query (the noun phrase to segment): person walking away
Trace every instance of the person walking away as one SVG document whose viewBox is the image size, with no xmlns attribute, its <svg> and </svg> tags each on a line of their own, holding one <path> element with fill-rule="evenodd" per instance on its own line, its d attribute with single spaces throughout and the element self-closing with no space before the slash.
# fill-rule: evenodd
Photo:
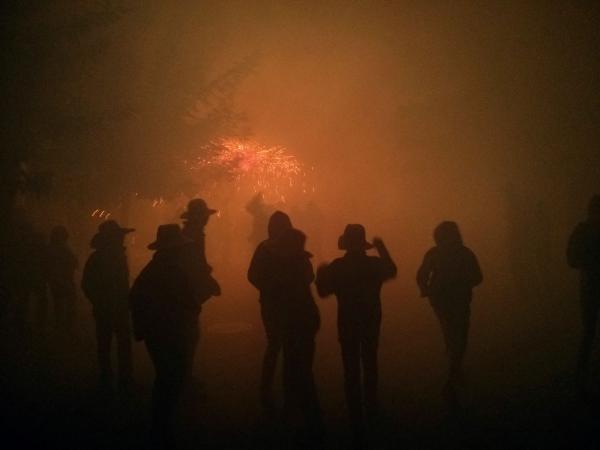
<svg viewBox="0 0 600 450">
<path fill-rule="evenodd" d="M 76 292 L 74 278 L 75 272 L 78 266 L 77 258 L 69 247 L 68 242 L 69 235 L 67 229 L 63 226 L 55 226 L 52 230 L 50 236 L 50 242 L 48 248 L 48 282 L 54 305 L 55 319 L 56 328 L 61 331 L 70 333 L 73 332 L 76 310 Z"/>
<path fill-rule="evenodd" d="M 440 324 L 447 352 L 449 363 L 449 369 L 444 394 L 450 407 L 454 408 L 458 406 L 457 387 L 463 380 L 463 362 L 467 345 L 470 317 L 470 307 L 472 299 L 472 289 L 480 284 L 483 279 L 478 261 L 472 250 L 465 246 L 458 225 L 453 221 L 444 221 L 437 226 L 434 231 L 435 246 L 426 252 L 422 263 L 417 273 L 417 282 L 422 297 L 427 297 Z"/>
<path fill-rule="evenodd" d="M 374 237 L 372 245 L 366 239 L 366 232 L 364 226 L 359 224 L 348 224 L 338 241 L 338 248 L 345 251 L 344 256 L 336 259 L 331 263 L 320 266 L 317 272 L 316 286 L 320 296 L 325 297 L 335 293 L 338 303 L 338 335 L 342 355 L 346 400 L 355 441 L 359 442 L 363 440 L 365 416 L 372 418 L 376 415 L 378 407 L 377 387 L 378 381 L 378 362 L 377 357 L 382 313 L 380 293 L 384 282 L 394 278 L 397 273 L 397 268 L 382 240 Z M 369 256 L 366 251 L 375 247 L 380 256 Z"/>
<path fill-rule="evenodd" d="M 83 270 L 82 283 L 83 292 L 92 304 L 96 330 L 97 348 L 100 377 L 100 388 L 105 389 L 112 389 L 111 347 L 112 337 L 116 336 L 118 360 L 118 385 L 121 390 L 128 388 L 131 382 L 132 370 L 132 360 L 131 337 L 128 296 L 129 292 L 129 273 L 124 239 L 127 234 L 136 230 L 122 227 L 114 220 L 108 220 L 99 225 L 98 231 L 91 241 L 91 246 L 94 250 L 87 260 Z"/>
<path fill-rule="evenodd" d="M 292 228 L 292 224 L 288 215 L 280 211 L 276 211 L 271 215 L 268 225 L 268 238 L 259 244 L 252 257 L 247 276 L 250 283 L 260 291 L 259 299 L 261 311 L 261 316 L 267 340 L 267 346 L 264 353 L 260 385 L 260 397 L 263 407 L 268 410 L 272 410 L 274 406 L 272 392 L 273 382 L 275 375 L 278 357 L 282 346 L 282 313 L 281 302 L 278 302 L 277 293 L 273 285 L 269 270 L 273 265 L 274 251 L 277 240 L 283 232 Z"/>
<path fill-rule="evenodd" d="M 289 424 L 297 428 L 299 438 L 308 439 L 307 444 L 320 444 L 323 431 L 319 402 L 312 369 L 315 351 L 315 338 L 320 326 L 320 315 L 312 295 L 310 286 L 314 279 L 314 272 L 310 259 L 312 255 L 304 249 L 306 237 L 300 230 L 290 228 L 282 232 L 275 244 L 273 264 L 268 272 L 272 278 L 273 288 L 276 293 L 277 301 L 281 303 L 282 319 L 284 415 Z"/>
<path fill-rule="evenodd" d="M 221 290 L 219 283 L 212 276 L 212 268 L 208 262 L 206 257 L 205 228 L 211 216 L 219 212 L 215 209 L 209 208 L 204 200 L 200 198 L 189 200 L 186 211 L 180 216 L 183 220 L 182 234 L 190 241 L 189 245 L 186 245 L 182 251 L 182 258 L 186 261 L 185 265 L 195 286 L 195 291 L 199 294 L 198 311 L 195 317 L 199 317 L 201 310 L 201 303 L 212 296 L 220 296 Z M 203 383 L 199 380 L 196 381 L 199 388 L 203 389 Z M 195 342 L 196 347 L 198 345 L 200 334 Z M 196 353 L 195 349 L 192 355 Z"/>
<path fill-rule="evenodd" d="M 155 252 L 152 259 L 142 271 L 133 284 L 130 295 L 130 301 L 136 340 L 144 340 L 156 372 L 153 392 L 152 423 L 153 438 L 164 448 L 171 448 L 174 440 L 173 425 L 175 410 L 187 380 L 191 374 L 195 349 L 199 333 L 198 316 L 201 304 L 209 298 L 197 291 L 197 286 L 186 265 L 186 253 L 193 242 L 185 237 L 177 223 L 158 226 L 156 240 L 147 247 Z"/>
<path fill-rule="evenodd" d="M 583 330 L 580 344 L 576 370 L 578 388 L 583 396 L 587 395 L 587 385 L 589 373 L 589 366 L 592 349 L 597 327 L 598 313 L 600 309 L 600 195 L 594 195 L 589 203 L 587 220 L 578 224 L 570 236 L 567 248 L 567 258 L 569 266 L 580 271 L 580 295 L 581 313 Z"/>
</svg>

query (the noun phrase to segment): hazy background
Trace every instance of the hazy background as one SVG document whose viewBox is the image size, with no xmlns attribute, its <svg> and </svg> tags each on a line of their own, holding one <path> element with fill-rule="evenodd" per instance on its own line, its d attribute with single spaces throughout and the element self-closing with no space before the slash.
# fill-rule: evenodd
<svg viewBox="0 0 600 450">
<path fill-rule="evenodd" d="M 223 297 L 208 304 L 203 314 L 206 335 L 202 344 L 201 368 L 215 391 L 247 388 L 246 380 L 256 380 L 263 343 L 255 293 L 244 279 L 250 255 L 250 218 L 243 208 L 254 192 L 221 184 L 221 191 L 177 189 L 178 171 L 160 161 L 183 159 L 214 137 L 234 136 L 285 147 L 312 171 L 316 192 L 297 195 L 281 206 L 309 236 L 319 234 L 321 245 L 313 263 L 337 256 L 336 241 L 346 222 L 364 223 L 369 234 L 383 237 L 399 267 L 398 279 L 383 288 L 384 317 L 381 346 L 381 381 L 387 407 L 404 409 L 413 420 L 422 398 L 436 399 L 445 371 L 442 338 L 428 303 L 418 297 L 414 276 L 424 252 L 432 245 L 432 230 L 441 220 L 457 220 L 467 243 L 480 259 L 485 281 L 475 292 L 470 346 L 467 358 L 474 404 L 482 408 L 514 400 L 524 393 L 569 377 L 579 333 L 576 275 L 566 267 L 564 251 L 569 232 L 584 216 L 588 197 L 600 191 L 599 112 L 599 7 L 588 2 L 295 2 L 258 1 L 178 2 L 126 2 L 119 18 L 77 40 L 76 48 L 100 44 L 104 50 L 80 68 L 70 68 L 74 78 L 66 83 L 51 75 L 36 97 L 40 104 L 58 105 L 66 98 L 115 117 L 120 104 L 127 114 L 89 132 L 60 136 L 38 129 L 27 157 L 28 164 L 52 171 L 56 188 L 41 197 L 22 193 L 18 205 L 45 231 L 58 221 L 70 225 L 82 261 L 88 255 L 88 241 L 99 222 L 89 214 L 100 207 L 138 229 L 129 251 L 134 275 L 151 255 L 145 248 L 159 223 L 176 221 L 189 196 L 196 192 L 224 212 L 207 226 L 209 257 L 223 286 Z M 335 332 L 335 299 L 319 301 L 323 318 L 315 366 L 326 409 L 343 414 L 341 371 Z M 27 17 L 26 23 L 60 23 L 103 5 L 92 2 L 55 2 Z M 319 206 L 323 219 L 317 226 L 301 213 L 311 199 Z M 190 110 L 204 128 L 191 134 Z M 152 200 L 164 196 L 164 206 L 152 208 Z M 210 86 L 225 79 L 215 95 Z M 82 316 L 88 313 L 82 298 Z"/>
</svg>

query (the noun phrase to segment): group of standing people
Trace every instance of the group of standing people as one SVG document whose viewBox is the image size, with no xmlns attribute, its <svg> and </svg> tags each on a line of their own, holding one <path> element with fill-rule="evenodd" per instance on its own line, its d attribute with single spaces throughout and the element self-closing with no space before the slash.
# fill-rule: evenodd
<svg viewBox="0 0 600 450">
<path fill-rule="evenodd" d="M 68 335 L 74 331 L 76 311 L 76 297 L 75 272 L 78 266 L 78 260 L 69 245 L 69 234 L 64 226 L 53 227 L 49 237 L 34 229 L 28 222 L 22 221 L 15 224 L 9 251 L 10 262 L 5 276 L 10 282 L 14 299 L 13 307 L 16 325 L 22 336 L 28 336 L 30 331 L 29 316 L 33 314 L 36 332 L 43 334 L 51 324 L 49 320 L 50 306 L 54 315 L 53 326 L 60 332 Z"/>
<path fill-rule="evenodd" d="M 83 270 L 82 287 L 92 304 L 96 328 L 101 387 L 111 389 L 113 381 L 110 360 L 110 348 L 113 337 L 117 339 L 118 367 L 118 389 L 128 389 L 131 383 L 131 324 L 134 338 L 145 343 L 156 373 L 153 392 L 152 419 L 153 442 L 168 449 L 173 440 L 172 423 L 176 406 L 191 370 L 199 336 L 198 319 L 202 306 L 210 297 L 220 295 L 220 286 L 212 276 L 212 269 L 206 260 L 204 229 L 210 217 L 217 210 L 209 209 L 203 199 L 193 199 L 182 216 L 185 224 L 166 224 L 158 227 L 156 240 L 147 246 L 156 253 L 140 273 L 130 289 L 124 237 L 135 229 L 121 227 L 113 220 L 103 222 L 91 242 L 93 250 Z"/>
<path fill-rule="evenodd" d="M 317 390 L 313 374 L 315 339 L 320 327 L 320 314 L 310 287 L 314 281 L 319 297 L 335 295 L 338 301 L 338 336 L 341 348 L 346 399 L 350 421 L 356 443 L 362 442 L 367 421 L 378 413 L 378 348 L 382 315 L 381 294 L 382 284 L 396 277 L 397 268 L 382 239 L 367 240 L 364 225 L 348 224 L 337 241 L 338 248 L 345 253 L 330 263 L 319 266 L 315 274 L 310 253 L 305 249 L 306 235 L 294 227 L 289 215 L 276 210 L 267 221 L 268 238 L 257 245 L 248 270 L 248 281 L 259 290 L 261 314 L 267 340 L 260 383 L 260 400 L 266 411 L 274 411 L 273 386 L 279 353 L 283 356 L 283 418 L 302 436 L 315 443 L 322 439 L 323 427 Z M 158 226 L 156 240 L 147 247 L 155 252 L 152 259 L 140 273 L 130 289 L 124 238 L 135 229 L 121 227 L 114 221 L 104 221 L 91 241 L 92 252 L 83 270 L 82 287 L 92 304 L 96 327 L 101 386 L 111 387 L 113 377 L 110 362 L 110 342 L 116 336 L 118 359 L 118 388 L 127 389 L 131 383 L 131 341 L 130 314 L 135 339 L 144 341 L 156 372 L 153 395 L 153 430 L 156 442 L 168 445 L 173 439 L 173 419 L 176 406 L 191 370 L 199 337 L 198 318 L 203 303 L 212 297 L 220 295 L 220 288 L 206 259 L 204 227 L 215 210 L 209 209 L 203 199 L 193 199 L 188 205 L 182 229 L 177 223 Z M 475 254 L 463 245 L 458 226 L 453 222 L 444 222 L 434 232 L 436 246 L 427 253 L 418 273 L 417 280 L 423 296 L 429 297 L 441 324 L 450 359 L 447 391 L 451 397 L 460 378 L 462 361 L 466 346 L 472 288 L 481 282 L 482 278 Z M 366 253 L 371 249 L 376 249 L 377 256 Z"/>
<path fill-rule="evenodd" d="M 268 238 L 259 243 L 252 257 L 247 275 L 250 282 L 258 291 L 267 344 L 264 354 L 259 392 L 262 405 L 268 411 L 274 411 L 273 387 L 279 354 L 283 360 L 284 419 L 316 443 L 322 437 L 323 427 L 317 390 L 313 374 L 315 339 L 320 327 L 320 314 L 310 287 L 314 283 L 319 297 L 335 295 L 338 303 L 337 326 L 343 366 L 345 394 L 349 418 L 356 444 L 364 438 L 365 426 L 378 410 L 378 366 L 377 357 L 382 316 L 381 291 L 383 283 L 396 277 L 397 267 L 381 238 L 367 240 L 364 225 L 348 224 L 336 243 L 343 256 L 314 269 L 306 245 L 306 235 L 294 227 L 289 215 L 277 210 L 269 218 L 267 226 Z M 83 269 L 82 289 L 92 304 L 96 328 L 100 385 L 109 389 L 113 382 L 110 352 L 113 337 L 117 342 L 119 389 L 128 390 L 132 381 L 132 337 L 145 343 L 156 372 L 153 394 L 152 418 L 155 441 L 169 446 L 173 439 L 173 421 L 175 408 L 191 371 L 199 336 L 198 316 L 204 303 L 222 292 L 206 259 L 204 228 L 216 210 L 210 209 L 202 198 L 190 201 L 182 216 L 183 224 L 166 224 L 158 227 L 155 241 L 147 246 L 155 253 L 130 287 L 124 237 L 135 229 L 122 227 L 113 220 L 103 221 L 90 244 L 93 250 Z M 467 345 L 473 288 L 482 282 L 482 273 L 476 255 L 464 244 L 458 225 L 446 220 L 436 227 L 433 234 L 435 245 L 427 251 L 417 273 L 416 280 L 422 297 L 427 297 L 440 324 L 448 356 L 448 373 L 444 393 L 450 405 L 458 405 L 457 390 L 463 380 L 462 366 Z M 577 226 L 570 238 L 567 251 L 569 265 L 581 271 L 581 299 L 584 330 L 577 367 L 580 385 L 584 391 L 600 302 L 600 196 L 594 196 L 589 204 L 588 219 Z M 45 302 L 40 285 L 47 282 L 56 305 L 57 317 L 66 322 L 75 298 L 74 272 L 78 262 L 68 246 L 68 232 L 62 227 L 54 227 L 42 261 L 54 261 L 39 272 L 45 274 L 33 283 L 22 283 L 29 290 L 16 291 L 20 300 L 17 318 L 22 314 L 32 294 L 41 297 L 42 314 Z M 30 253 L 41 248 L 38 241 L 30 237 Z M 367 253 L 375 248 L 377 255 Z"/>
<path fill-rule="evenodd" d="M 304 249 L 306 237 L 301 231 L 293 228 L 290 218 L 284 212 L 276 211 L 270 218 L 268 225 L 268 238 L 259 244 L 252 258 L 247 278 L 260 292 L 261 314 L 267 339 L 260 388 L 261 400 L 265 409 L 273 408 L 272 387 L 278 355 L 283 350 L 284 411 L 286 415 L 296 413 L 308 430 L 319 430 L 320 416 L 317 393 L 312 373 L 316 334 L 319 328 L 319 314 L 310 287 L 314 279 L 319 297 L 336 295 L 338 303 L 337 327 L 343 365 L 346 401 L 355 443 L 363 441 L 366 422 L 376 416 L 378 408 L 378 363 L 377 356 L 382 315 L 381 290 L 383 283 L 396 277 L 397 268 L 382 239 L 374 238 L 371 244 L 366 238 L 366 229 L 360 224 L 348 224 L 338 240 L 338 247 L 345 254 L 330 263 L 319 266 L 315 277 L 310 259 L 312 255 Z M 449 357 L 449 369 L 445 392 L 452 403 L 457 404 L 456 389 L 462 377 L 462 363 L 466 348 L 473 288 L 482 282 L 482 275 L 477 259 L 472 251 L 464 245 L 457 223 L 443 221 L 434 232 L 435 246 L 427 252 L 416 277 L 423 297 L 428 297 L 440 322 Z M 377 257 L 366 252 L 373 248 L 377 250 Z"/>
</svg>

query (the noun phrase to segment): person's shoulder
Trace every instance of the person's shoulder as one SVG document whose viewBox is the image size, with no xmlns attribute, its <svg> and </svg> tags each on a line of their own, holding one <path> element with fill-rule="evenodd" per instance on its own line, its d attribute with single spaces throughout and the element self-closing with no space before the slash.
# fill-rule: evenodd
<svg viewBox="0 0 600 450">
<path fill-rule="evenodd" d="M 462 251 L 466 253 L 467 254 L 472 255 L 474 256 L 475 254 L 473 250 L 470 247 L 462 245 Z"/>
<path fill-rule="evenodd" d="M 344 258 L 343 257 L 339 257 L 334 259 L 329 264 L 330 267 L 334 268 L 339 267 L 345 264 L 346 262 Z"/>
<path fill-rule="evenodd" d="M 583 221 L 581 222 L 580 222 L 574 227 L 573 232 L 572 234 L 576 235 L 580 235 L 586 233 L 591 229 L 591 225 L 587 222 Z"/>
<path fill-rule="evenodd" d="M 429 258 L 434 257 L 439 253 L 439 248 L 436 246 L 434 246 L 430 248 L 425 252 L 425 258 Z"/>
</svg>

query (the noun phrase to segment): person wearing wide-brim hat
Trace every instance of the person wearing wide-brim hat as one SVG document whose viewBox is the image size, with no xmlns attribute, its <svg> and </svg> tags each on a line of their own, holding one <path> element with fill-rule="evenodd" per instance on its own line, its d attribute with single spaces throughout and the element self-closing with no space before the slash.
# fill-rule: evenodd
<svg viewBox="0 0 600 450">
<path fill-rule="evenodd" d="M 380 291 L 384 282 L 395 277 L 397 269 L 382 240 L 378 238 L 373 239 L 373 243 L 367 242 L 365 227 L 359 224 L 348 224 L 338 240 L 338 248 L 346 252 L 344 256 L 318 268 L 316 282 L 318 293 L 322 298 L 335 293 L 338 301 L 338 335 L 341 347 L 344 372 L 346 400 L 353 432 L 358 443 L 363 437 L 364 415 L 374 415 L 377 410 L 377 394 L 378 372 L 377 356 L 381 319 L 381 306 Z M 366 251 L 375 247 L 380 256 L 369 256 Z"/>
<path fill-rule="evenodd" d="M 120 389 L 126 389 L 131 382 L 132 360 L 130 321 L 128 304 L 129 282 L 129 272 L 124 243 L 124 237 L 135 229 L 121 227 L 115 220 L 108 220 L 99 225 L 98 231 L 92 240 L 90 245 L 94 250 L 87 260 L 83 271 L 82 288 L 85 294 L 92 304 L 96 328 L 97 346 L 101 388 L 110 388 L 112 384 L 112 373 L 110 352 L 112 337 L 116 336 L 117 342 L 119 385 Z"/>
<path fill-rule="evenodd" d="M 186 210 L 179 216 L 183 219 L 191 220 L 203 218 L 207 218 L 219 211 L 208 207 L 206 201 L 200 198 L 196 198 L 189 201 Z"/>
<path fill-rule="evenodd" d="M 133 228 L 122 227 L 114 220 L 108 220 L 101 223 L 98 228 L 98 232 L 93 237 L 90 244 L 91 247 L 96 249 L 100 247 L 117 243 L 122 243 L 125 236 L 130 233 L 136 230 Z"/>
<path fill-rule="evenodd" d="M 204 272 L 210 273 L 213 271 L 207 261 L 205 247 L 205 228 L 211 216 L 219 211 L 215 209 L 209 208 L 204 200 L 200 198 L 196 198 L 189 201 L 186 210 L 180 217 L 184 220 L 182 231 L 183 235 L 192 241 L 191 249 L 190 262 L 195 268 L 194 272 L 198 273 L 201 278 Z"/>
<path fill-rule="evenodd" d="M 186 266 L 196 287 L 196 291 L 198 294 L 199 306 L 213 296 L 219 296 L 221 292 L 219 284 L 212 276 L 212 268 L 207 261 L 205 239 L 206 241 L 205 228 L 211 216 L 219 212 L 215 209 L 209 208 L 204 200 L 200 198 L 196 198 L 189 201 L 186 211 L 181 216 L 183 223 L 182 232 L 184 236 L 193 241 L 187 248 L 183 257 L 186 261 Z"/>
<path fill-rule="evenodd" d="M 178 223 L 158 226 L 156 240 L 147 246 L 150 250 L 155 250 L 153 257 L 136 279 L 131 290 L 130 297 L 135 336 L 137 340 L 144 340 L 156 372 L 153 397 L 153 423 L 152 427 L 155 439 L 167 446 L 172 444 L 172 422 L 175 408 L 192 368 L 194 352 L 198 337 L 198 328 L 199 298 L 184 258 L 185 253 L 191 244 L 191 240 L 184 236 Z"/>
</svg>

